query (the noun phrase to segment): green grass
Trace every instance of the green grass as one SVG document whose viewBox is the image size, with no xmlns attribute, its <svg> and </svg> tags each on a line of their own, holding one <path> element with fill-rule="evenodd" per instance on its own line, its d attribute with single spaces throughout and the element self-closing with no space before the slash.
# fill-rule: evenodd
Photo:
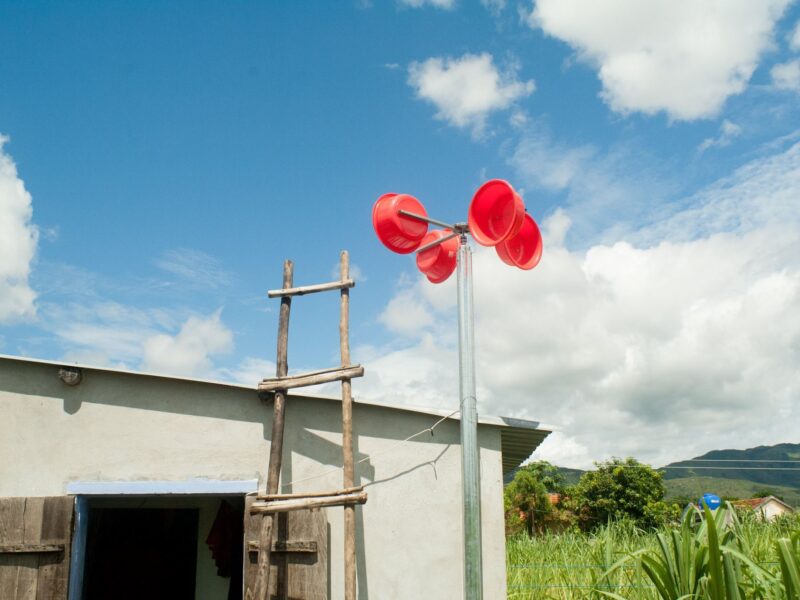
<svg viewBox="0 0 800 600">
<path fill-rule="evenodd" d="M 797 571 L 798 547 L 800 536 L 800 518 L 785 519 L 775 524 L 766 524 L 748 517 L 727 527 L 721 523 L 712 531 L 704 525 L 666 528 L 656 532 L 644 532 L 627 523 L 615 523 L 589 534 L 570 532 L 533 537 L 520 536 L 507 539 L 507 566 L 508 598 L 516 600 L 548 599 L 552 600 L 618 598 L 633 600 L 674 597 L 659 592 L 654 583 L 660 578 L 672 579 L 703 593 L 688 598 L 795 598 L 786 592 L 787 586 L 780 577 L 785 573 L 790 586 Z M 679 555 L 692 557 L 678 561 L 673 558 Z M 688 572 L 679 566 L 692 565 Z"/>
</svg>

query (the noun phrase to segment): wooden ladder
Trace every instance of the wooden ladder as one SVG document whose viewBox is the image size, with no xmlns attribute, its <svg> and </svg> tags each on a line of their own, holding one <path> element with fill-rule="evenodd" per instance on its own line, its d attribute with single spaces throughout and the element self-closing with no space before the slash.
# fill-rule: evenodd
<svg viewBox="0 0 800 600">
<path fill-rule="evenodd" d="M 328 506 L 344 506 L 345 600 L 356 600 L 355 504 L 365 504 L 367 497 L 362 486 L 354 486 L 354 461 L 353 450 L 351 378 L 364 376 L 363 366 L 350 364 L 349 333 L 349 290 L 356 285 L 349 273 L 349 256 L 347 251 L 341 251 L 339 281 L 293 288 L 293 263 L 289 259 L 284 262 L 282 289 L 268 291 L 269 298 L 281 297 L 277 343 L 276 377 L 265 379 L 257 386 L 260 393 L 274 393 L 273 408 L 273 423 L 265 495 L 259 495 L 251 505 L 250 513 L 264 513 L 260 529 L 259 542 L 258 567 L 253 599 L 268 600 L 270 565 L 274 521 L 276 513 Z M 326 383 L 341 380 L 342 401 L 343 489 L 327 492 L 278 494 L 282 460 L 286 397 L 289 389 Z M 292 297 L 333 290 L 340 290 L 340 319 L 339 323 L 341 366 L 289 377 L 287 356 L 289 319 Z"/>
</svg>

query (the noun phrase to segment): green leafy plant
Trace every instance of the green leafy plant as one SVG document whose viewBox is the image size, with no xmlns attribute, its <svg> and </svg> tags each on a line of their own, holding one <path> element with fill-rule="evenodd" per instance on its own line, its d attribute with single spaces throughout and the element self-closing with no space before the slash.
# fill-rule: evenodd
<svg viewBox="0 0 800 600">
<path fill-rule="evenodd" d="M 776 543 L 781 570 L 782 579 L 786 596 L 791 600 L 800 600 L 800 532 L 796 532 L 790 539 L 783 538 L 778 540 Z"/>
<path fill-rule="evenodd" d="M 596 470 L 586 472 L 581 477 L 577 485 L 572 488 L 570 502 L 576 513 L 584 518 L 585 528 L 590 529 L 601 525 L 610 520 L 631 519 L 641 527 L 650 528 L 659 526 L 677 517 L 677 509 L 663 502 L 665 487 L 662 473 L 632 458 L 623 459 L 615 458 L 611 460 L 596 464 Z"/>
<path fill-rule="evenodd" d="M 707 512 L 690 511 L 679 526 L 667 525 L 654 531 L 642 528 L 629 518 L 608 522 L 588 532 L 572 529 L 557 535 L 549 532 L 533 537 L 522 535 L 509 538 L 507 543 L 508 593 L 515 600 L 564 600 L 613 598 L 617 600 L 647 600 L 658 599 L 709 600 L 736 598 L 751 600 L 799 600 L 800 572 L 800 514 L 770 522 L 754 518 L 748 513 L 737 516 L 729 505 L 709 516 Z"/>
<path fill-rule="evenodd" d="M 529 535 L 533 534 L 536 529 L 541 530 L 540 524 L 545 516 L 551 509 L 547 494 L 547 489 L 534 470 L 522 468 L 515 475 L 514 479 L 506 487 L 504 491 L 504 503 L 506 518 L 506 528 L 508 533 L 516 533 L 524 531 Z"/>
</svg>

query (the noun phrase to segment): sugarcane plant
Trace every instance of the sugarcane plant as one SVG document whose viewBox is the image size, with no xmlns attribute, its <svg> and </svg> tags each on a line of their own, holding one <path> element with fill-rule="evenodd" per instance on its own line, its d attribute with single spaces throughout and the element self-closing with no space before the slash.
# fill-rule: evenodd
<svg viewBox="0 0 800 600">
<path fill-rule="evenodd" d="M 646 548 L 632 552 L 615 563 L 604 573 L 603 580 L 607 579 L 620 569 L 634 562 L 639 566 L 662 600 L 800 600 L 800 532 L 794 531 L 789 537 L 776 539 L 774 549 L 778 557 L 779 569 L 777 573 L 754 561 L 749 546 L 751 542 L 730 504 L 714 512 L 704 504 L 701 523 L 696 523 L 697 515 L 696 511 L 687 511 L 679 528 L 656 534 L 657 544 L 656 549 Z M 601 589 L 593 590 L 600 597 L 628 600 L 618 593 Z"/>
</svg>

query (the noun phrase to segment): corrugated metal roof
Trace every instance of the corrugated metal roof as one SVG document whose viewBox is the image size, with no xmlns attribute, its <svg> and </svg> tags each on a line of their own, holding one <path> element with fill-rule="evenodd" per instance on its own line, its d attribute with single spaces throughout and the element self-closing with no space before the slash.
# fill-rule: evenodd
<svg viewBox="0 0 800 600">
<path fill-rule="evenodd" d="M 502 466 L 504 475 L 520 465 L 542 442 L 551 432 L 553 428 L 537 421 L 488 415 L 479 415 L 478 424 L 484 426 L 500 427 L 501 435 Z M 255 391 L 256 385 L 249 386 L 236 383 L 136 371 L 110 367 L 103 367 L 80 364 L 67 361 L 56 361 L 0 354 L 0 359 L 65 367 L 75 367 L 83 369 L 198 383 L 223 386 Z M 442 416 L 450 416 L 451 410 L 369 401 L 355 396 L 354 400 L 359 403 L 388 408 L 396 410 Z M 303 396 L 340 402 L 340 398 L 304 393 Z M 461 417 L 457 414 L 449 417 L 456 421 Z M 295 396 L 301 396 L 295 392 Z"/>
<path fill-rule="evenodd" d="M 504 476 L 518 466 L 529 457 L 534 450 L 538 447 L 551 432 L 549 429 L 540 428 L 539 423 L 527 421 L 523 423 L 531 423 L 535 427 L 520 427 L 520 420 L 512 419 L 517 423 L 501 430 L 501 445 Z"/>
</svg>

